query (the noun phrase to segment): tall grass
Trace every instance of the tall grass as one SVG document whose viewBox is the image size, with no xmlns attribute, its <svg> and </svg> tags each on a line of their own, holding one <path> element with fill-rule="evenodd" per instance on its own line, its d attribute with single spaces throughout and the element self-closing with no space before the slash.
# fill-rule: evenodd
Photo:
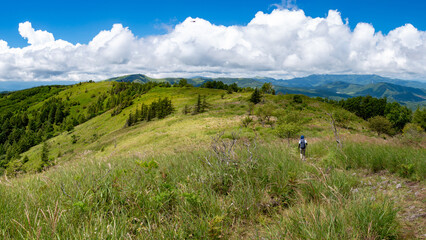
<svg viewBox="0 0 426 240">
<path fill-rule="evenodd" d="M 347 169 L 352 168 L 367 168 L 373 172 L 377 172 L 383 170 L 387 170 L 392 173 L 396 173 L 403 177 L 410 178 L 414 180 L 424 180 L 426 177 L 426 149 L 416 149 L 408 147 L 403 147 L 383 145 L 360 143 L 351 143 L 349 142 L 344 145 L 342 152 L 336 149 L 330 152 L 331 156 L 330 158 L 332 162 Z"/>
<path fill-rule="evenodd" d="M 275 233 L 283 238 L 317 238 L 363 239 L 368 238 L 385 239 L 396 234 L 398 229 L 394 214 L 388 207 L 379 208 L 381 203 L 369 202 L 362 205 L 361 196 L 353 195 L 350 190 L 358 186 L 359 180 L 354 176 L 349 176 L 340 170 L 326 171 L 311 164 L 299 161 L 297 154 L 285 144 L 263 145 L 241 140 L 232 145 L 233 139 L 220 139 L 213 150 L 151 158 L 91 159 L 72 163 L 66 167 L 60 167 L 41 174 L 24 176 L 9 182 L 4 180 L 0 184 L 0 236 L 5 239 L 135 239 L 187 239 L 252 238 L 273 236 L 274 231 L 266 231 L 275 227 L 282 230 Z M 389 217 L 379 218 L 384 214 Z"/>
<path fill-rule="evenodd" d="M 344 205 L 338 204 L 325 204 L 321 205 L 315 204 L 309 204 L 293 209 L 273 227 L 269 233 L 270 239 L 368 239 L 397 239 L 399 236 L 399 226 L 396 220 L 397 209 L 387 200 L 380 202 L 375 202 L 368 199 L 359 198 L 347 200 Z"/>
</svg>

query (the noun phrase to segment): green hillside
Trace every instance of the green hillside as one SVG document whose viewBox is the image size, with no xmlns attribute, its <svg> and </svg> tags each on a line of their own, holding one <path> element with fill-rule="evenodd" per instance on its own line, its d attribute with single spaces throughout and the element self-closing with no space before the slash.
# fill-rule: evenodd
<svg viewBox="0 0 426 240">
<path fill-rule="evenodd" d="M 387 98 L 391 101 L 396 101 L 414 110 L 419 106 L 426 106 L 426 84 L 422 82 L 386 78 L 375 75 L 311 75 L 306 77 L 286 80 L 279 80 L 271 78 L 223 78 L 225 77 L 213 78 L 197 77 L 184 79 L 193 86 L 200 86 L 204 83 L 211 81 L 220 81 L 227 85 L 234 84 L 244 88 L 260 88 L 265 83 L 272 83 L 276 92 L 291 94 L 301 94 L 312 97 L 319 97 L 337 100 L 360 96 L 370 96 L 378 98 Z M 144 83 L 149 81 L 176 84 L 183 78 L 169 78 L 155 79 L 142 74 L 133 74 L 109 79 L 105 81 L 129 82 Z"/>
<path fill-rule="evenodd" d="M 167 83 L 173 84 L 177 83 L 183 78 L 152 78 L 142 74 L 131 74 L 133 75 L 128 75 L 112 78 L 105 80 L 106 81 L 120 82 L 137 83 L 144 83 L 151 82 L 164 83 L 169 82 Z M 191 79 L 186 79 L 188 83 L 195 86 L 199 86 L 206 81 L 204 80 L 206 79 L 198 78 L 193 78 Z"/>
<path fill-rule="evenodd" d="M 117 79 L 98 83 L 83 83 L 66 88 L 29 105 L 30 110 L 37 111 L 53 98 L 62 100 L 69 118 L 85 118 L 70 129 L 60 127 L 62 123 L 53 123 L 53 136 L 24 152 L 8 163 L 0 180 L 0 236 L 4 239 L 222 239 L 387 239 L 416 238 L 424 235 L 426 223 L 422 216 L 425 202 L 426 156 L 424 130 L 411 123 L 399 134 L 391 136 L 374 132 L 368 122 L 339 106 L 306 96 L 289 94 L 279 95 L 264 94 L 259 104 L 250 103 L 252 92 L 243 90 L 231 93 L 225 90 L 191 87 L 168 86 L 164 83 L 116 83 Z M 131 126 L 127 124 L 131 116 L 139 116 L 142 108 L 164 98 L 170 99 L 174 112 L 162 119 L 155 117 L 149 121 L 140 119 Z M 297 138 L 303 134 L 308 140 L 307 161 L 301 161 L 297 148 Z M 201 101 L 205 109 L 196 111 Z M 48 164 L 43 161 L 43 154 L 47 154 Z M 341 145 L 336 144 L 336 133 Z M 416 116 L 423 116 L 420 110 Z"/>
<path fill-rule="evenodd" d="M 131 75 L 127 75 L 113 78 L 105 80 L 108 81 L 124 82 L 128 82 L 145 83 L 151 81 L 162 81 L 159 79 L 154 79 L 149 77 L 142 74 L 135 74 Z"/>
</svg>

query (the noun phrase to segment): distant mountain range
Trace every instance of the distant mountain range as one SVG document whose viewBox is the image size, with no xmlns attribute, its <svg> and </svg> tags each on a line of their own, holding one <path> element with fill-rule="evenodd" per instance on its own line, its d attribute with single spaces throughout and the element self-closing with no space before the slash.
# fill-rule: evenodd
<svg viewBox="0 0 426 240">
<path fill-rule="evenodd" d="M 16 91 L 31 88 L 40 86 L 55 85 L 71 85 L 76 83 L 78 82 L 72 81 L 0 81 L 0 93 L 5 92 Z"/>
<path fill-rule="evenodd" d="M 375 75 L 311 75 L 306 77 L 289 79 L 290 80 L 281 80 L 270 78 L 213 78 L 197 77 L 187 79 L 188 83 L 198 86 L 207 81 L 221 81 L 226 84 L 236 83 L 241 87 L 260 87 L 265 83 L 269 82 L 273 84 L 277 92 L 295 94 L 303 94 L 312 97 L 326 97 L 332 99 L 339 99 L 352 97 L 369 95 L 373 97 L 380 98 L 386 97 L 391 101 L 396 101 L 413 108 L 419 105 L 426 106 L 426 82 L 404 80 L 387 78 Z M 161 82 L 168 82 L 172 83 L 179 82 L 180 78 L 164 78 L 160 79 L 152 78 L 142 74 L 135 74 L 108 79 L 107 81 L 134 82 L 138 82 L 142 83 L 150 81 Z"/>
<path fill-rule="evenodd" d="M 310 76 L 299 78 L 295 78 L 287 80 L 279 80 L 268 78 L 259 78 L 259 80 L 264 82 L 266 81 L 278 86 L 294 87 L 301 88 L 312 87 L 316 87 L 336 82 L 343 82 L 352 84 L 363 85 L 373 84 L 380 83 L 389 83 L 409 87 L 417 88 L 426 89 L 426 82 L 414 81 L 406 80 L 394 79 L 383 77 L 376 75 L 310 75 Z"/>
</svg>

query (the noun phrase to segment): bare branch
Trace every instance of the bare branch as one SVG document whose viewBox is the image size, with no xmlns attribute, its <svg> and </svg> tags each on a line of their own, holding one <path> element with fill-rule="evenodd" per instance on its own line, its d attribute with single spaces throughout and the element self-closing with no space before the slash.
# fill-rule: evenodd
<svg viewBox="0 0 426 240">
<path fill-rule="evenodd" d="M 339 136 L 338 131 L 336 127 L 335 121 L 332 113 L 325 113 L 331 118 L 331 122 L 332 130 L 333 130 L 336 141 L 339 148 L 342 148 L 342 144 Z"/>
</svg>

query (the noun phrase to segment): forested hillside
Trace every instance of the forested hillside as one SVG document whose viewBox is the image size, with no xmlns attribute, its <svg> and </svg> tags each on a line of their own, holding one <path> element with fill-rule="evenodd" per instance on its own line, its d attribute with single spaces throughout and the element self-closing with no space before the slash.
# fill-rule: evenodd
<svg viewBox="0 0 426 240">
<path fill-rule="evenodd" d="M 0 136 L 0 168 L 6 168 L 9 162 L 15 159 L 20 159 L 22 153 L 30 149 L 31 147 L 41 143 L 63 132 L 68 132 L 72 131 L 74 127 L 85 122 L 90 119 L 111 109 L 111 115 L 117 115 L 125 108 L 131 105 L 134 98 L 144 94 L 154 87 L 165 87 L 167 85 L 150 82 L 145 84 L 131 83 L 100 83 L 88 82 L 79 84 L 72 86 L 51 86 L 39 87 L 31 89 L 3 94 L 0 100 L 0 118 L 2 122 Z M 47 160 L 37 168 L 40 170 L 48 164 Z"/>
</svg>

